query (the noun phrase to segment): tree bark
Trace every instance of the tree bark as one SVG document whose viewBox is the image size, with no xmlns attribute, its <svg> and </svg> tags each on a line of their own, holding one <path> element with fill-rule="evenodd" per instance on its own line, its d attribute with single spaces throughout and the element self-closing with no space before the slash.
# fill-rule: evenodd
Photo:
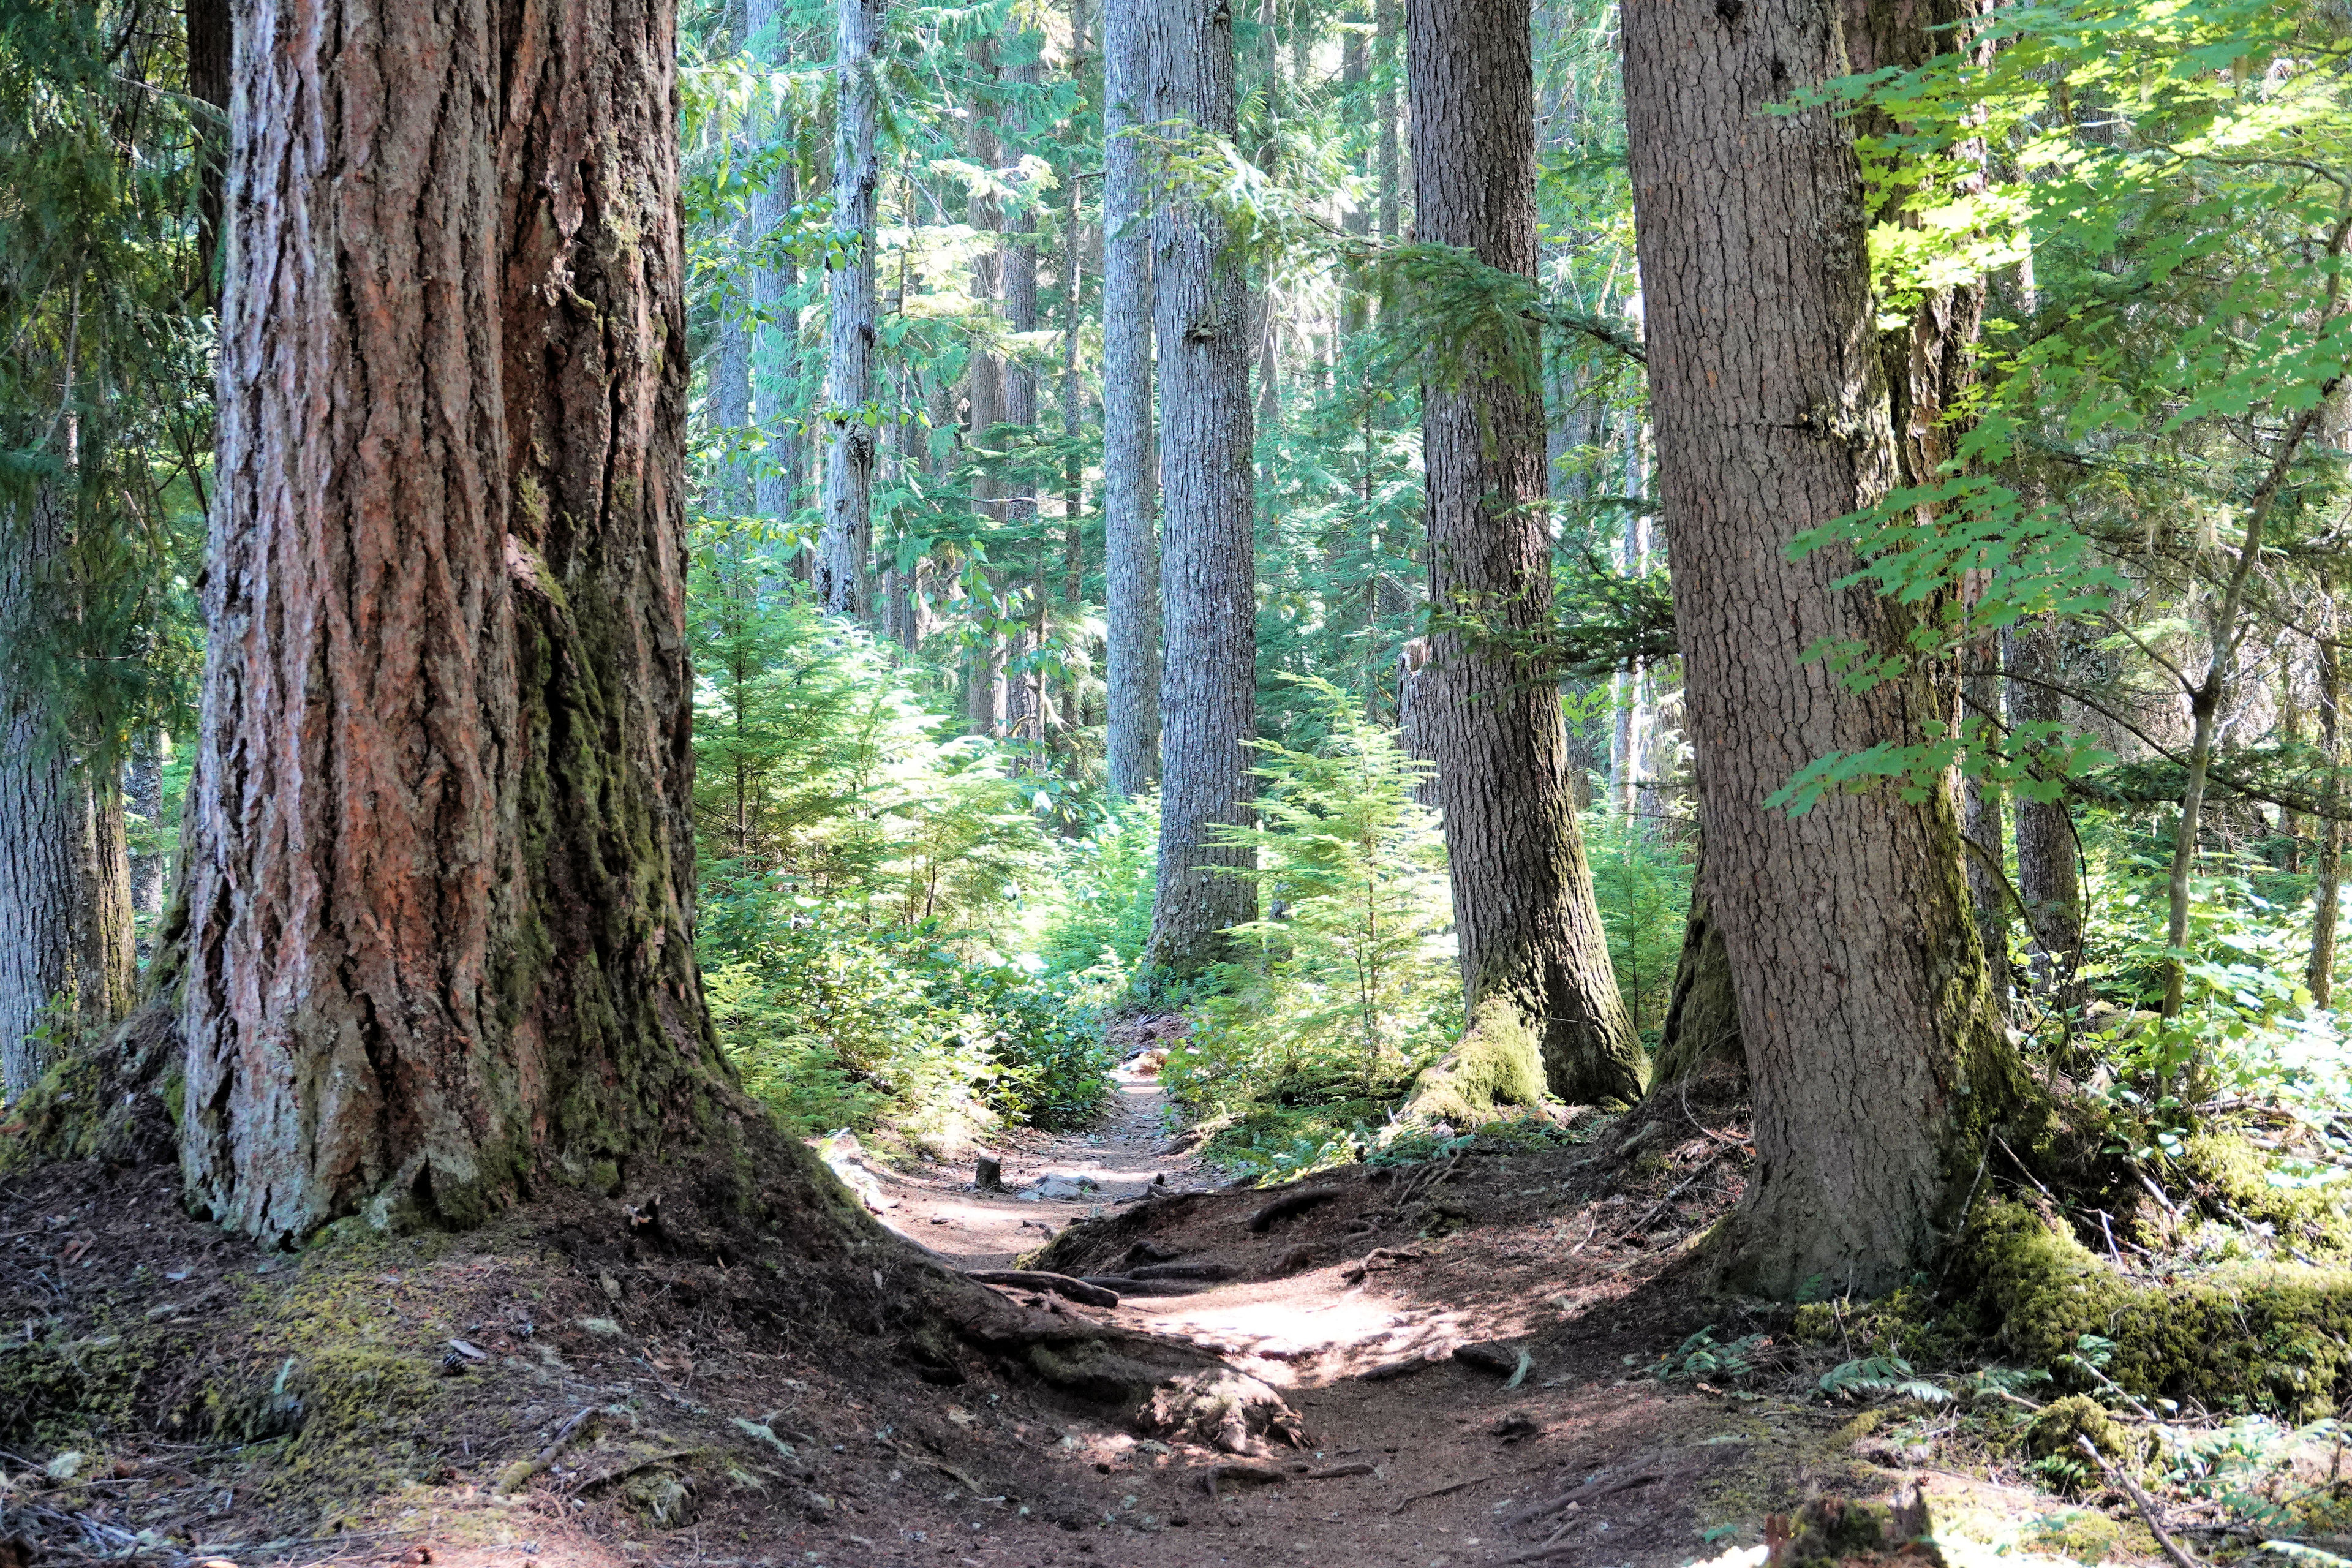
<svg viewBox="0 0 2352 1568">
<path fill-rule="evenodd" d="M 754 317 L 751 364 L 758 429 L 766 446 L 755 470 L 751 499 L 753 515 L 778 525 L 791 518 L 802 488 L 803 440 L 792 424 L 798 402 L 801 372 L 798 266 L 788 253 L 777 253 L 773 264 L 754 267 L 750 280 L 751 304 Z M 770 247 L 799 198 L 796 163 L 788 157 L 752 198 L 750 214 L 752 243 Z M 783 0 L 746 0 L 746 45 L 763 66 L 780 66 L 790 58 L 790 44 Z"/>
<path fill-rule="evenodd" d="M 146 832 L 152 836 L 160 827 L 163 812 L 163 734 L 152 728 L 141 731 L 133 742 L 126 783 L 126 808 L 147 825 Z M 158 918 L 163 912 L 169 856 L 152 837 L 153 849 L 130 855 L 131 907 L 134 914 Z"/>
<path fill-rule="evenodd" d="M 1225 931 L 1255 914 L 1255 883 L 1214 868 L 1243 868 L 1253 863 L 1249 849 L 1213 844 L 1215 826 L 1248 821 L 1255 689 L 1254 514 L 1249 313 L 1241 265 L 1213 209 L 1177 190 L 1162 190 L 1153 221 L 1154 328 L 1160 349 L 1165 510 L 1162 563 L 1167 647 L 1160 695 L 1162 789 L 1156 899 L 1147 961 L 1179 975 L 1196 973 L 1226 952 Z M 1236 128 L 1234 46 L 1229 0 L 1152 0 L 1145 8 L 1154 93 L 1151 119 L 1171 132 L 1233 137 Z"/>
<path fill-rule="evenodd" d="M 59 695 L 43 689 L 15 659 L 0 665 L 0 1082 L 12 1100 L 29 1088 L 75 1032 L 104 1028 L 127 1009 L 135 978 L 130 880 L 121 794 L 111 769 L 80 763 L 69 751 L 70 728 L 58 721 Z M 59 579 L 72 529 L 71 504 L 55 481 L 39 486 L 0 538 L 0 648 L 31 625 L 46 632 L 73 615 L 60 601 L 72 591 Z"/>
<path fill-rule="evenodd" d="M 1540 1082 L 1572 1104 L 1633 1100 L 1643 1089 L 1643 1057 L 1615 983 L 1575 814 L 1559 691 L 1541 652 L 1552 614 L 1541 393 L 1506 366 L 1469 366 L 1458 384 L 1426 384 L 1423 403 L 1433 636 L 1416 699 L 1423 732 L 1436 761 L 1470 1029 L 1460 1058 L 1500 1051 L 1540 1053 Z M 1415 205 L 1421 240 L 1468 248 L 1491 267 L 1532 277 L 1536 264 L 1534 88 L 1528 0 L 1408 0 L 1406 13 Z"/>
<path fill-rule="evenodd" d="M 1823 637 L 1855 637 L 1874 653 L 1905 649 L 1903 612 L 1866 589 L 1836 586 L 1853 563 L 1841 549 L 1788 560 L 1791 534 L 1878 501 L 1895 479 L 1896 456 L 1869 283 L 1864 200 L 1851 125 L 1822 109 L 1780 118 L 1765 110 L 1850 68 L 1837 15 L 1824 0 L 1639 0 L 1625 12 L 1626 95 L 1656 436 L 1696 778 L 1706 827 L 1705 889 L 1730 958 L 1753 1089 L 1758 1165 L 1717 1253 L 1731 1282 L 1781 1296 L 1814 1280 L 1828 1289 L 1875 1294 L 1905 1279 L 1955 1226 L 1988 1129 L 2024 1093 L 2022 1074 L 1995 1016 L 1961 870 L 1958 826 L 1947 791 L 1907 804 L 1892 790 L 1830 797 L 1801 816 L 1764 807 L 1765 796 L 1806 763 L 1829 752 L 1919 742 L 1938 713 L 1936 694 L 1917 674 L 1853 695 L 1804 651 Z"/>
<path fill-rule="evenodd" d="M 836 55 L 837 101 L 833 186 L 835 245 L 828 258 L 829 316 L 824 420 L 828 430 L 823 504 L 824 521 L 813 580 L 818 600 L 829 612 L 863 622 L 870 601 L 871 508 L 877 432 L 864 417 L 875 395 L 874 356 L 877 333 L 876 230 L 879 177 L 877 155 L 877 59 L 886 0 L 838 0 Z"/>
<path fill-rule="evenodd" d="M 2321 610 L 2317 652 L 2318 742 L 2323 761 L 2331 771 L 2326 794 L 2331 814 L 2321 821 L 2315 858 L 2313 939 L 2306 971 L 2306 984 L 2317 1006 L 2332 1007 L 2332 981 L 2339 915 L 2341 868 L 2345 837 L 2339 773 L 2344 763 L 2341 731 L 2342 680 L 2340 650 L 2341 623 L 2333 571 L 2323 573 L 2320 584 Z"/>
<path fill-rule="evenodd" d="M 611 1193 L 655 1180 L 670 1162 L 766 1136 L 714 1046 L 693 961 L 688 666 L 684 629 L 683 435 L 686 366 L 672 20 L 667 0 L 580 0 L 436 13 L 333 0 L 324 16 L 257 4 L 240 26 L 229 211 L 237 228 L 220 361 L 221 455 L 205 598 L 211 633 L 189 821 L 182 1160 L 193 1203 L 234 1229 L 290 1242 L 342 1215 L 464 1226 L 545 1179 Z M 680 1203 L 743 1200 L 738 1163 L 719 1157 Z M 315 180 L 316 172 L 365 154 L 369 179 Z"/>
<path fill-rule="evenodd" d="M 1113 3 L 1103 9 L 1106 89 L 1104 118 L 1103 430 L 1108 784 L 1114 797 L 1128 798 L 1149 788 L 1158 773 L 1160 624 L 1152 420 L 1150 198 L 1143 149 L 1135 132 L 1151 118 L 1148 33 L 1141 5 Z"/>
<path fill-rule="evenodd" d="M 2042 803 L 2021 793 L 2016 798 L 2014 831 L 2018 893 L 2030 925 L 2029 973 L 2034 993 L 2065 1010 L 2080 1006 L 2086 992 L 2079 979 L 2083 920 L 2077 842 L 2064 798 Z M 2011 725 L 2056 721 L 2061 718 L 2062 643 L 2057 626 L 2045 616 L 2017 625 L 2003 632 L 2003 660 L 2011 677 L 2008 686 L 2008 715 Z"/>
</svg>

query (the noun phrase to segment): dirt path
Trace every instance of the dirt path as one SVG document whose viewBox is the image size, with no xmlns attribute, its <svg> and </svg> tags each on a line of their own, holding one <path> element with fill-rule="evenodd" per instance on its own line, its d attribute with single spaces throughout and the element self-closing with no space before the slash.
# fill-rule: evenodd
<svg viewBox="0 0 2352 1568">
<path fill-rule="evenodd" d="M 880 1215 L 890 1226 L 963 1268 L 1003 1268 L 1078 1220 L 1112 1214 L 1154 1192 L 1187 1191 L 1217 1184 L 1221 1178 L 1190 1156 L 1170 1152 L 1166 1097 L 1155 1077 L 1121 1068 L 1116 1074 L 1113 1104 L 1098 1124 L 1084 1131 L 1068 1133 L 1016 1132 L 991 1145 L 1002 1160 L 1004 1194 L 976 1191 L 970 1164 L 898 1170 L 875 1163 L 865 1165 L 897 1207 L 885 1207 Z M 1069 1196 L 1045 1195 L 1038 1184 L 1053 1177 L 1063 1178 L 1050 1192 L 1082 1184 L 1085 1191 Z"/>
<path fill-rule="evenodd" d="M 1849 1414 L 1805 1402 L 1806 1360 L 1785 1363 L 1773 1392 L 1720 1391 L 1697 1375 L 1655 1376 L 1660 1353 L 1709 1325 L 1727 1345 L 1748 1331 L 1696 1289 L 1690 1247 L 1738 1190 L 1737 1137 L 1711 1130 L 1691 1109 L 1630 1119 L 1585 1143 L 1539 1142 L 1526 1152 L 1477 1149 L 1450 1161 L 1327 1173 L 1302 1185 L 1327 1195 L 1304 1213 L 1253 1226 L 1269 1194 L 1238 1190 L 1170 1139 L 1164 1093 L 1150 1075 L 1121 1069 L 1110 1114 L 1087 1133 L 1017 1135 L 1001 1146 L 1006 1194 L 975 1191 L 969 1168 L 870 1169 L 887 1224 L 961 1268 L 1003 1268 L 1057 1237 L 1050 1266 L 1070 1274 L 1118 1275 L 1145 1258 L 1182 1259 L 1224 1276 L 1176 1295 L 1127 1294 L 1108 1311 L 1029 1297 L 1036 1305 L 1192 1340 L 1280 1391 L 1307 1424 L 1313 1450 L 1265 1456 L 1282 1481 L 1204 1493 L 1201 1479 L 1222 1456 L 1139 1440 L 1110 1425 L 1074 1416 L 1049 1443 L 1077 1486 L 1108 1485 L 1099 1523 L 1115 1535 L 1016 1542 L 985 1534 L 964 1562 L 984 1567 L 1080 1562 L 1138 1568 L 1276 1563 L 1369 1568 L 1453 1568 L 1538 1561 L 1569 1568 L 1679 1568 L 1754 1543 L 1762 1517 L 1819 1489 L 1883 1496 L 1903 1478 L 1856 1454 Z M 1892 1457 L 1937 1497 L 1938 1516 L 1987 1508 L 1982 1483 L 1920 1471 L 1932 1443 Z M 966 1413 L 974 1442 L 992 1442 L 989 1418 Z M 2012 1563 L 2032 1560 L 2003 1538 Z"/>
</svg>

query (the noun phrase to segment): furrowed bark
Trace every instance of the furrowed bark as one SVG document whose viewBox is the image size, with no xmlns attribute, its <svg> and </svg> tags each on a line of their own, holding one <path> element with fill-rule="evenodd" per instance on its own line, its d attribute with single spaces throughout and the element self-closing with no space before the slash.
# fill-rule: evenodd
<svg viewBox="0 0 2352 1568">
<path fill-rule="evenodd" d="M 1968 900 L 1953 801 L 1940 789 L 1914 805 L 1885 790 L 1829 797 L 1801 816 L 1764 807 L 1765 797 L 1806 763 L 1829 752 L 1918 742 L 1948 709 L 1924 677 L 1899 678 L 1856 695 L 1803 652 L 1822 637 L 1854 637 L 1874 652 L 1904 649 L 1906 623 L 1892 603 L 1836 583 L 1853 564 L 1839 548 L 1788 560 L 1792 533 L 1877 502 L 1895 479 L 1897 455 L 1869 283 L 1864 200 L 1851 125 L 1823 110 L 1768 117 L 1767 109 L 1850 68 L 1836 15 L 1823 0 L 1641 0 L 1625 12 L 1626 88 L 1655 426 L 1697 784 L 1706 836 L 1703 877 L 1731 964 L 1756 1106 L 1757 1169 L 1717 1245 L 1725 1275 L 1741 1287 L 1786 1295 L 1809 1283 L 1867 1295 L 1896 1285 L 1940 1245 L 1956 1221 L 1989 1128 L 2022 1100 L 2024 1079 L 1995 1016 Z"/>
<path fill-rule="evenodd" d="M 1552 604 L 1541 392 L 1506 365 L 1474 365 L 1423 388 L 1432 612 L 1439 620 L 1414 696 L 1420 733 L 1437 762 L 1470 1029 L 1454 1060 L 1432 1070 L 1452 1098 L 1475 1080 L 1502 1088 L 1501 1100 L 1524 1100 L 1528 1070 L 1553 1093 L 1576 1104 L 1633 1100 L 1643 1089 L 1643 1057 L 1615 984 L 1575 814 L 1559 691 L 1543 656 Z M 1534 96 L 1529 12 L 1526 0 L 1482 0 L 1475 6 L 1408 0 L 1406 10 L 1417 234 L 1422 240 L 1472 249 L 1486 265 L 1532 277 L 1536 263 Z M 1499 1054 L 1519 1063 L 1499 1076 L 1475 1062 Z"/>
</svg>

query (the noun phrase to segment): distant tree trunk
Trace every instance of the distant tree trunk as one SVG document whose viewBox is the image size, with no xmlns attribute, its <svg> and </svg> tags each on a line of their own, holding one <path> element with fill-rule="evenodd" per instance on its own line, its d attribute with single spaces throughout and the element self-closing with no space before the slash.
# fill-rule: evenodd
<svg viewBox="0 0 2352 1568">
<path fill-rule="evenodd" d="M 1939 711 L 1925 678 L 1894 679 L 1857 696 L 1802 654 L 1822 637 L 1852 637 L 1890 655 L 1906 647 L 1905 613 L 1866 587 L 1838 588 L 1853 557 L 1833 548 L 1791 562 L 1782 548 L 1794 532 L 1874 503 L 1894 479 L 1896 457 L 1868 274 L 1864 195 L 1851 124 L 1822 109 L 1768 119 L 1766 110 L 1847 70 L 1849 58 L 1826 0 L 1647 0 L 1624 14 L 1626 101 L 1655 421 L 1685 695 L 1706 837 L 1703 878 L 1731 963 L 1755 1102 L 1756 1170 L 1718 1247 L 1727 1278 L 1743 1287 L 1785 1296 L 1812 1279 L 1829 1290 L 1874 1294 L 1906 1279 L 1955 1225 L 1988 1129 L 2024 1093 L 2022 1074 L 1994 1013 L 1968 900 L 1955 808 L 1942 789 L 1909 804 L 1890 790 L 1831 796 L 1800 817 L 1761 804 L 1799 768 L 1824 752 L 1920 742 Z"/>
<path fill-rule="evenodd" d="M 1196 973 L 1226 952 L 1225 929 L 1252 919 L 1257 903 L 1253 881 L 1208 868 L 1250 866 L 1251 851 L 1211 844 L 1214 827 L 1249 820 L 1255 685 L 1255 628 L 1249 313 L 1241 265 L 1213 209 L 1178 192 L 1161 191 L 1153 229 L 1156 335 L 1160 345 L 1166 524 L 1161 561 L 1167 647 L 1161 690 L 1162 798 L 1153 927 L 1146 957 L 1153 966 L 1181 974 Z M 1229 138 L 1235 132 L 1234 54 L 1228 0 L 1150 0 L 1145 8 L 1156 90 L 1152 121 Z"/>
<path fill-rule="evenodd" d="M 1374 108 L 1377 123 L 1376 179 L 1378 233 L 1382 240 L 1395 240 L 1402 235 L 1403 134 L 1397 86 L 1402 75 L 1398 51 L 1402 32 L 1401 0 L 1374 0 L 1374 70 L 1379 74 Z"/>
<path fill-rule="evenodd" d="M 792 423 L 798 404 L 801 366 L 798 313 L 799 268 L 788 252 L 773 252 L 773 265 L 754 266 L 750 279 L 750 302 L 758 323 L 753 331 L 751 358 L 757 425 L 767 447 L 756 470 L 751 506 L 753 515 L 774 524 L 788 520 L 796 507 L 802 486 L 803 442 Z M 796 163 L 788 157 L 752 198 L 750 217 L 752 242 L 770 247 L 799 197 Z M 773 68 L 790 60 L 790 41 L 784 0 L 746 0 L 746 44 L 760 63 Z"/>
<path fill-rule="evenodd" d="M 114 769 L 77 760 L 55 705 L 65 699 L 43 689 L 13 660 L 0 662 L 0 1081 L 12 1100 L 31 1085 L 75 1030 L 104 1028 L 126 1010 L 136 977 L 121 792 Z M 13 519 L 0 511 L 0 650 L 30 625 L 46 631 L 71 618 L 70 585 L 58 580 L 72 532 L 72 506 L 62 485 L 41 484 Z"/>
<path fill-rule="evenodd" d="M 126 807 L 145 824 L 147 835 L 159 832 L 163 811 L 163 738 L 161 731 L 151 728 L 141 731 L 134 740 L 126 781 Z M 155 917 L 163 914 L 169 853 L 151 837 L 152 848 L 130 856 L 131 903 L 133 914 Z"/>
<path fill-rule="evenodd" d="M 2326 794 L 2331 814 L 2321 823 L 2314 868 L 2314 929 L 2305 982 L 2317 1006 L 2332 1007 L 2332 984 L 2339 911 L 2341 868 L 2346 832 L 2340 815 L 2345 806 L 2339 781 L 2344 762 L 2341 726 L 2342 682 L 2340 648 L 2342 621 L 2336 596 L 2336 582 L 2333 571 L 2323 571 L 2320 585 L 2322 611 L 2318 648 L 2318 740 L 2323 760 L 2330 770 Z M 2334 439 L 2340 445 L 2345 435 L 2338 431 Z"/>
<path fill-rule="evenodd" d="M 803 441 L 793 424 L 798 400 L 800 368 L 797 265 L 784 254 L 773 265 L 754 268 L 751 281 L 751 303 L 761 322 L 753 337 L 752 364 L 758 427 L 767 447 L 755 473 L 752 514 L 773 524 L 790 520 L 802 491 Z M 751 215 L 754 240 L 766 245 L 786 221 L 797 196 L 796 174 L 788 162 L 753 198 Z M 754 16 L 773 5 L 773 0 L 761 0 L 753 5 Z"/>
<path fill-rule="evenodd" d="M 1423 389 L 1432 612 L 1475 618 L 1485 632 L 1436 631 L 1416 700 L 1437 770 L 1470 1027 L 1454 1065 L 1442 1074 L 1450 1089 L 1508 1064 L 1515 1086 L 1502 1098 L 1524 1100 L 1528 1079 L 1573 1104 L 1633 1100 L 1641 1093 L 1644 1058 L 1617 988 L 1573 806 L 1560 697 L 1553 672 L 1526 649 L 1540 645 L 1551 620 L 1551 542 L 1547 517 L 1541 392 L 1507 366 L 1471 366 L 1458 384 L 1430 384 Z M 1528 0 L 1407 0 L 1407 37 L 1417 234 L 1423 241 L 1467 247 L 1490 266 L 1532 277 L 1536 262 L 1534 91 Z"/>
<path fill-rule="evenodd" d="M 725 306 L 719 312 L 709 376 L 709 422 L 711 433 L 725 442 L 725 455 L 712 468 L 699 503 L 705 515 L 731 518 L 747 515 L 753 502 L 750 464 L 742 451 L 751 434 L 753 386 L 752 351 L 753 327 L 743 312 L 745 301 L 730 292 Z M 747 247 L 755 242 L 754 219 L 747 213 L 734 224 L 736 243 Z"/>
<path fill-rule="evenodd" d="M 2014 831 L 2018 892 L 2030 925 L 2029 973 L 2034 992 L 2065 1008 L 2080 1007 L 2085 992 L 2079 979 L 2083 912 L 2078 874 L 2078 847 L 2065 800 L 2041 802 L 2021 792 L 2016 798 Z M 2003 661 L 2009 672 L 2008 715 L 2011 725 L 2056 722 L 2062 714 L 2057 685 L 2063 678 L 2060 633 L 2049 617 L 2036 617 L 2003 632 Z"/>
<path fill-rule="evenodd" d="M 1151 119 L 1149 41 L 1142 4 L 1105 5 L 1103 377 L 1105 573 L 1108 625 L 1107 704 L 1108 784 L 1113 795 L 1123 799 L 1149 788 L 1158 773 L 1160 623 L 1152 419 L 1150 199 L 1143 151 L 1133 132 Z"/>
<path fill-rule="evenodd" d="M 1034 660 L 1042 643 L 1044 600 L 1041 584 L 1034 584 L 1026 618 L 1008 654 L 1006 731 L 1035 745 L 1043 746 L 1045 693 Z M 1000 275 L 1006 328 L 1013 333 L 1034 333 L 1039 322 L 1034 207 L 1024 204 L 1006 230 L 1013 242 L 1003 248 Z M 1009 537 L 1034 554 L 1038 548 L 1038 503 L 1034 473 L 1016 469 L 1007 484 L 1003 517 Z M 1007 424 L 1033 431 L 1037 422 L 1037 380 L 1034 371 L 1017 362 L 1005 364 L 1003 419 Z M 1040 79 L 1040 65 L 1032 59 L 1009 67 L 1005 78 L 1016 87 L 1034 87 Z"/>
<path fill-rule="evenodd" d="M 230 101 L 233 26 L 231 0 L 183 0 L 186 57 L 186 85 L 189 95 L 215 110 L 217 119 L 197 118 L 197 153 L 203 161 L 197 201 L 197 255 L 201 276 L 200 294 L 208 308 L 217 310 L 219 304 L 219 264 L 226 168 L 227 137 L 226 114 Z"/>
<path fill-rule="evenodd" d="M 1973 848 L 1964 852 L 1972 913 L 1988 967 L 1988 980 L 1994 1004 L 2006 1014 L 2009 998 L 2009 899 L 2004 872 L 2005 864 L 2001 791 L 1999 784 L 1966 775 L 1961 780 L 1960 810 L 1962 837 Z M 1959 653 L 1963 713 L 1973 711 L 1998 721 L 2000 714 L 2000 635 L 1989 629 L 1967 640 Z"/>
<path fill-rule="evenodd" d="M 1344 113 L 1351 116 L 1362 112 L 1361 104 L 1370 79 L 1370 43 L 1363 25 L 1368 19 L 1361 5 L 1350 6 L 1347 20 L 1350 24 L 1342 36 L 1339 88 Z M 1366 298 L 1360 282 L 1345 288 L 1339 309 L 1338 331 L 1342 344 L 1360 333 L 1368 323 Z M 1372 211 L 1360 199 L 1343 214 L 1342 231 L 1359 240 L 1369 237 L 1371 230 Z M 1373 173 L 1364 167 L 1366 160 L 1353 159 L 1359 175 Z"/>
<path fill-rule="evenodd" d="M 829 319 L 825 400 L 830 439 L 826 451 L 823 528 L 813 582 L 819 600 L 829 612 L 863 622 L 868 607 L 872 481 L 877 454 L 877 432 L 862 416 L 873 396 L 877 317 L 875 253 L 879 170 L 877 157 L 877 58 L 886 0 L 839 0 L 836 58 L 837 100 L 833 193 L 835 240 L 845 258 L 828 261 Z"/>
<path fill-rule="evenodd" d="M 715 1146 L 702 1180 L 669 1188 L 665 1224 L 689 1223 L 698 1202 L 751 1201 L 727 1148 L 758 1142 L 771 1161 L 797 1157 L 735 1093 L 709 1028 L 694 965 L 683 485 L 686 354 L 671 13 L 665 0 L 562 0 L 501 18 L 329 0 L 319 14 L 258 11 L 240 29 L 230 209 L 236 231 L 219 373 L 221 449 L 208 573 L 205 720 L 192 784 L 181 1021 L 188 1047 L 182 1155 L 192 1202 L 230 1227 L 284 1242 L 347 1214 L 464 1226 L 543 1178 L 613 1194 Z M 366 152 L 371 179 L 314 184 L 305 203 L 273 200 L 321 158 L 341 167 Z"/>
</svg>

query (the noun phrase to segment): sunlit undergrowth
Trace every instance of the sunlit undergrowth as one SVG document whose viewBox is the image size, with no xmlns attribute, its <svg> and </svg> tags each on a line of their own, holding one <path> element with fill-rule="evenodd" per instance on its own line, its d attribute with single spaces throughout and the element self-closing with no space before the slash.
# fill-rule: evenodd
<svg viewBox="0 0 2352 1568">
<path fill-rule="evenodd" d="M 1009 1120 L 1056 1127 L 1081 1123 L 1100 1109 L 1107 1089 L 1099 1028 L 1085 1008 L 1067 1005 L 1075 986 L 1020 952 L 1064 854 L 1038 817 L 1034 792 L 1011 773 L 1003 749 L 929 710 L 899 671 L 864 635 L 827 622 L 786 584 L 729 579 L 730 556 L 714 551 L 699 573 L 694 628 L 698 675 L 696 811 L 704 856 L 698 939 L 716 1027 L 748 1086 L 796 1132 L 888 1124 L 925 1145 L 948 1147 Z"/>
</svg>

